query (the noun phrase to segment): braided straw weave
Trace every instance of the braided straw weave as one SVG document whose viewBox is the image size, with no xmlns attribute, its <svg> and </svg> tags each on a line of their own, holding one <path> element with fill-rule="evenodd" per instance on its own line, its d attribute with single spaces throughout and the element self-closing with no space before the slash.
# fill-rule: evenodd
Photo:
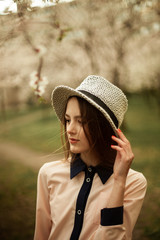
<svg viewBox="0 0 160 240">
<path fill-rule="evenodd" d="M 80 91 L 85 91 L 100 99 L 113 113 L 117 119 L 118 121 L 118 128 L 119 128 L 123 121 L 125 112 L 127 111 L 128 105 L 128 101 L 125 95 L 122 91 L 121 89 L 120 89 L 104 78 L 100 76 L 91 75 L 86 78 L 83 81 L 76 89 L 70 88 L 71 87 L 61 85 L 55 88 L 52 93 L 52 105 L 60 121 L 62 120 L 67 102 L 68 98 L 72 96 L 78 96 L 86 100 L 100 111 L 101 111 L 108 121 L 113 129 L 116 135 L 117 135 L 116 130 L 117 128 L 109 113 L 108 113 L 95 101 L 90 98 Z"/>
</svg>

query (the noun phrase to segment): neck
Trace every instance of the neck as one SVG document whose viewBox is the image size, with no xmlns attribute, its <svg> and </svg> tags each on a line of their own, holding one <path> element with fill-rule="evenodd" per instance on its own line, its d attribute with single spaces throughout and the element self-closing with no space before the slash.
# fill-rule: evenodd
<svg viewBox="0 0 160 240">
<path fill-rule="evenodd" d="M 92 151 L 88 152 L 82 153 L 80 155 L 82 160 L 84 161 L 87 166 L 94 166 L 98 165 L 99 161 L 99 160 L 96 153 Z"/>
</svg>

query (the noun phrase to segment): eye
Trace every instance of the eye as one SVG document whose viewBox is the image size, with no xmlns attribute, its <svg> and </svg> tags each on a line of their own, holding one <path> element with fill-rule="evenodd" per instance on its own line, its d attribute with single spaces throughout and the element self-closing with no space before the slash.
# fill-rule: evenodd
<svg viewBox="0 0 160 240">
<path fill-rule="evenodd" d="M 79 119 L 78 122 L 80 124 L 84 126 L 84 124 L 85 126 L 87 122 L 83 119 Z"/>
<path fill-rule="evenodd" d="M 70 123 L 70 119 L 65 119 L 66 124 L 67 123 Z"/>
</svg>

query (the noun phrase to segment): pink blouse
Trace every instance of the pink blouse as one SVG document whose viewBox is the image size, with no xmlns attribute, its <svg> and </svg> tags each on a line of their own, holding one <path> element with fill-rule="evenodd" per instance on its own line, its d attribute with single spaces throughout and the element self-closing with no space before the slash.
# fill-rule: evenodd
<svg viewBox="0 0 160 240">
<path fill-rule="evenodd" d="M 75 220 L 76 206 L 77 198 L 85 177 L 85 172 L 81 171 L 71 179 L 70 166 L 70 162 L 56 161 L 54 162 L 47 163 L 42 166 L 39 172 L 38 179 L 37 201 L 36 216 L 36 223 L 34 240 L 69 240 L 72 232 Z M 123 207 L 121 209 L 123 222 L 119 223 L 116 219 L 116 214 L 110 222 L 109 211 L 112 210 L 105 207 L 111 193 L 114 180 L 112 174 L 104 184 L 102 182 L 97 172 L 94 174 L 93 181 L 85 207 L 83 219 L 83 224 L 78 240 L 130 240 L 132 237 L 132 232 L 141 209 L 146 190 L 146 180 L 142 173 L 130 169 L 128 174 L 125 188 L 124 203 Z M 107 224 L 102 224 L 102 209 L 107 209 L 104 212 Z M 77 212 L 80 216 L 81 211 Z M 112 209 L 116 212 L 117 210 Z M 114 222 L 114 224 L 110 223 Z"/>
</svg>

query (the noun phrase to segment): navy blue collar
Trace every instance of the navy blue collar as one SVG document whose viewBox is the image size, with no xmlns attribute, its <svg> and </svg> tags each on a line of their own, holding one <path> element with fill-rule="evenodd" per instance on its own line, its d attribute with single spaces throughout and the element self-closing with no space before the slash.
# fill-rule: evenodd
<svg viewBox="0 0 160 240">
<path fill-rule="evenodd" d="M 72 179 L 73 178 L 77 175 L 82 171 L 84 171 L 88 168 L 86 164 L 84 163 L 80 157 L 81 156 L 76 156 L 76 158 L 71 164 L 70 178 Z M 113 171 L 112 169 L 108 169 L 101 166 L 95 166 L 97 167 L 92 167 L 93 170 L 94 168 L 96 173 L 97 172 L 103 184 L 105 184 L 111 175 L 112 175 Z"/>
</svg>

